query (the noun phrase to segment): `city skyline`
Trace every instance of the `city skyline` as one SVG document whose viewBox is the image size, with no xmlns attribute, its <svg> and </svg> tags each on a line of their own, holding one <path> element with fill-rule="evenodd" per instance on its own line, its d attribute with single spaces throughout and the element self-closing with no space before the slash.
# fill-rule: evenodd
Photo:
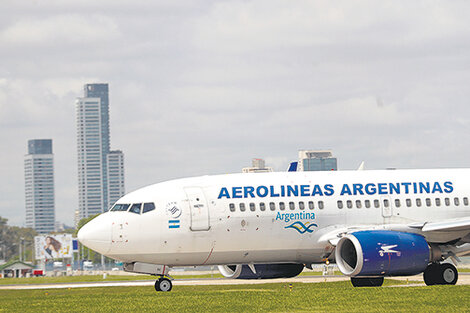
<svg viewBox="0 0 470 313">
<path fill-rule="evenodd" d="M 56 220 L 72 225 L 78 204 L 75 99 L 83 96 L 83 83 L 108 83 L 111 87 L 110 128 L 112 132 L 112 146 L 125 152 L 126 191 L 175 178 L 236 172 L 250 164 L 252 158 L 264 158 L 267 166 L 283 172 L 301 149 L 332 149 L 341 169 L 356 169 L 365 160 L 365 169 L 470 167 L 468 143 L 470 139 L 469 107 L 470 91 L 466 86 L 470 70 L 470 22 L 465 14 L 470 8 L 470 3 L 462 1 L 425 3 L 364 1 L 353 4 L 347 1 L 329 2 L 226 1 L 186 2 L 84 1 L 68 3 L 5 0 L 0 3 L 0 55 L 2 62 L 0 69 L 0 175 L 7 178 L 0 181 L 0 216 L 8 218 L 11 225 L 24 225 L 24 165 L 25 143 L 32 138 L 53 138 L 54 146 Z"/>
</svg>

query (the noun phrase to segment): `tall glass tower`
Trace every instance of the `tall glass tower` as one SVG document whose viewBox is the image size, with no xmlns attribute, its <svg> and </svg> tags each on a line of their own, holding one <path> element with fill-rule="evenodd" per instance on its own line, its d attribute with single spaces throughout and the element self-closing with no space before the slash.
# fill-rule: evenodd
<svg viewBox="0 0 470 313">
<path fill-rule="evenodd" d="M 25 196 L 26 218 L 26 226 L 34 229 L 41 234 L 46 234 L 55 231 L 55 207 L 54 184 L 54 171 L 53 164 L 52 139 L 36 139 L 28 141 L 28 154 L 25 155 L 24 165 L 25 173 Z"/>
<path fill-rule="evenodd" d="M 107 156 L 110 150 L 110 138 L 109 115 L 109 89 L 108 84 L 104 83 L 100 84 L 97 83 L 93 84 L 84 84 L 84 98 L 100 98 L 100 124 L 101 131 L 102 171 L 103 186 L 107 186 Z M 106 208 L 108 207 L 108 188 L 103 188 L 103 207 Z"/>
<path fill-rule="evenodd" d="M 84 98 L 77 98 L 76 105 L 77 139 L 77 148 L 79 191 L 79 197 L 78 220 L 102 212 L 107 211 L 114 201 L 124 194 L 124 182 L 123 155 L 120 151 L 120 166 L 118 170 L 122 170 L 122 175 L 118 172 L 118 177 L 123 179 L 117 183 L 122 187 L 117 193 L 114 187 L 112 196 L 109 195 L 110 185 L 116 186 L 116 173 L 115 162 L 108 164 L 110 160 L 114 161 L 116 159 L 110 156 L 109 103 L 108 84 L 84 84 Z M 108 172 L 111 165 L 114 173 L 110 176 Z"/>
</svg>

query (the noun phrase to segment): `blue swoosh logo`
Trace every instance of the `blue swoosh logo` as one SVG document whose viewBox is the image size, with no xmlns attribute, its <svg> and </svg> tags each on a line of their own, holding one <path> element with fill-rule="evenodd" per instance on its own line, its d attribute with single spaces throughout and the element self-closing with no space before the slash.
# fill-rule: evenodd
<svg viewBox="0 0 470 313">
<path fill-rule="evenodd" d="M 314 231 L 310 228 L 314 227 L 318 227 L 318 225 L 314 223 L 308 225 L 308 226 L 299 221 L 297 221 L 285 227 L 286 228 L 292 228 L 296 230 L 301 234 L 303 234 L 306 232 L 311 233 Z"/>
</svg>

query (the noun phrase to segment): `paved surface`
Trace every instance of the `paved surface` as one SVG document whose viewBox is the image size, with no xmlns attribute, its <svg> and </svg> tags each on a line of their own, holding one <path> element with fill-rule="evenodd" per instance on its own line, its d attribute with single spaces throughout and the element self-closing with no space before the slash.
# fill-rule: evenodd
<svg viewBox="0 0 470 313">
<path fill-rule="evenodd" d="M 348 280 L 350 278 L 343 276 L 300 276 L 295 278 L 283 279 L 255 280 L 223 279 L 225 278 L 205 279 L 177 279 L 173 281 L 173 286 L 198 285 L 230 285 L 253 284 L 276 283 L 296 283 L 300 282 L 305 283 L 314 283 L 340 281 Z M 100 287 L 135 286 L 154 286 L 154 281 L 105 281 L 103 282 L 88 282 L 66 283 L 49 284 L 23 285 L 0 285 L 0 290 L 17 290 L 40 289 L 57 289 L 80 288 Z M 394 279 L 408 280 L 413 283 L 406 285 L 396 285 L 399 287 L 425 286 L 421 275 L 406 277 L 397 277 Z M 459 276 L 458 285 L 470 285 L 470 273 L 460 273 Z"/>
</svg>

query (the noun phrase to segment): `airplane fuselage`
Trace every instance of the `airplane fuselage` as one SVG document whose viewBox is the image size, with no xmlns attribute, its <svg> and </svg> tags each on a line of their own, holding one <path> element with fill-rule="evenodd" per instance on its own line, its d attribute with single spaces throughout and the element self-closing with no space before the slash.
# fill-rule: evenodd
<svg viewBox="0 0 470 313">
<path fill-rule="evenodd" d="M 153 203 L 155 208 L 144 213 L 142 204 L 140 211 L 110 211 L 100 215 L 93 221 L 97 236 L 89 245 L 102 254 L 127 263 L 139 262 L 177 266 L 265 263 L 320 263 L 333 256 L 332 234 L 338 234 L 352 226 L 360 229 L 362 225 L 379 229 L 399 228 L 408 231 L 407 225 L 424 221 L 435 222 L 448 219 L 466 217 L 470 215 L 469 199 L 470 195 L 470 169 L 443 169 L 439 170 L 406 170 L 270 173 L 216 175 L 174 180 L 149 186 L 130 193 L 117 201 L 117 205 Z M 444 235 L 431 241 L 444 243 L 448 240 Z"/>
</svg>

